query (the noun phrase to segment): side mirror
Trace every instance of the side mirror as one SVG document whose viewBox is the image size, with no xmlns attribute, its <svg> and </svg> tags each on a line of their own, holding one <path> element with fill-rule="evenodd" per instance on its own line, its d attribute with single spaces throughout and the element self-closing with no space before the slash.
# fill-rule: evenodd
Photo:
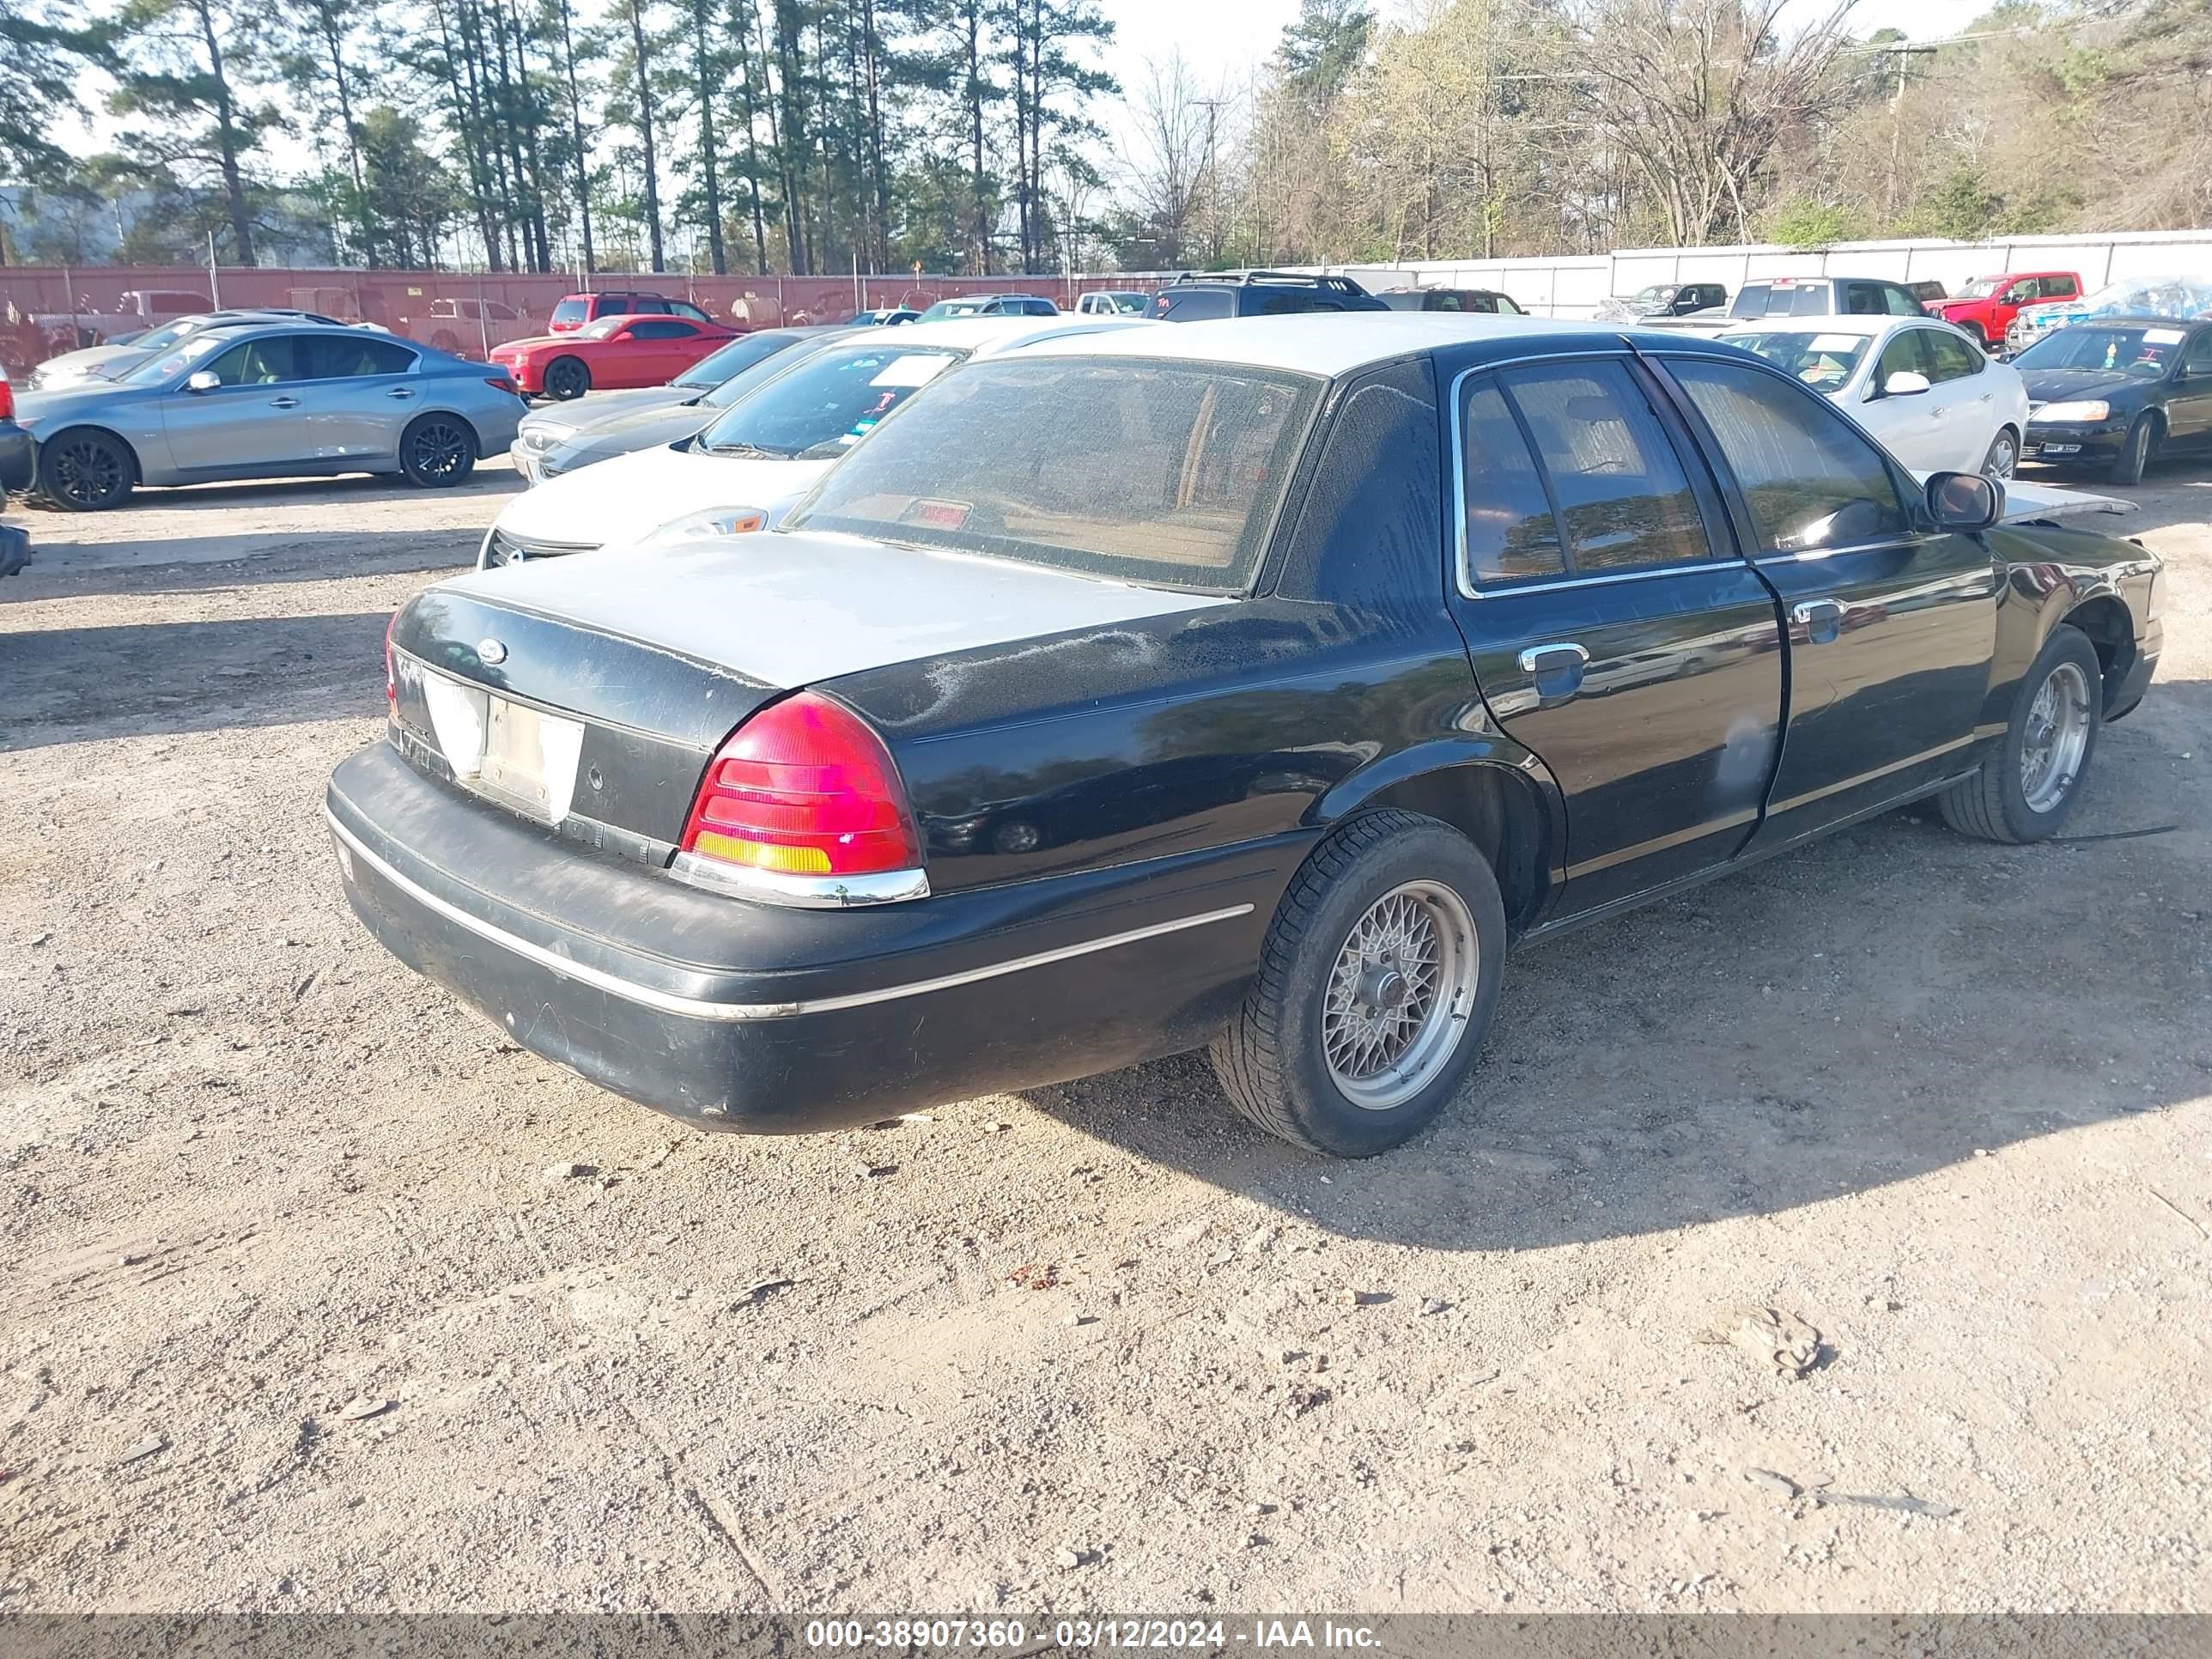
<svg viewBox="0 0 2212 1659">
<path fill-rule="evenodd" d="M 1939 526 L 1948 530 L 1974 531 L 1989 528 L 2002 517 L 2005 498 L 2002 483 L 1978 474 L 1944 471 L 1930 475 L 1925 487 L 1925 499 L 1929 514 Z"/>
<path fill-rule="evenodd" d="M 192 394 L 203 394 L 218 389 L 222 383 L 216 372 L 210 369 L 201 369 L 190 375 L 184 385 L 184 390 Z"/>
<path fill-rule="evenodd" d="M 1898 371 L 1891 374 L 1882 384 L 1883 396 L 1904 396 L 1924 393 L 1931 390 L 1931 383 L 1923 374 L 1911 371 Z"/>
</svg>

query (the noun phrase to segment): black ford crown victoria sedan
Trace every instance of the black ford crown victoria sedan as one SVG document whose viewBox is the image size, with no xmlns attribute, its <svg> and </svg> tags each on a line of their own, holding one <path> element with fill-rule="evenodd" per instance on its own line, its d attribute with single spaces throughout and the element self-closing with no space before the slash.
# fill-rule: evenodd
<svg viewBox="0 0 2212 1659">
<path fill-rule="evenodd" d="M 1998 524 L 2001 485 L 1950 473 L 1918 485 L 1832 405 L 1754 358 L 1712 342 L 1547 322 L 1390 314 L 1238 321 L 1071 339 L 947 374 L 830 471 L 786 531 L 480 572 L 428 588 L 393 619 L 389 734 L 336 769 L 326 805 L 353 908 L 392 951 L 502 1023 L 518 1041 L 622 1094 L 711 1127 L 779 1131 L 849 1124 L 924 1103 L 1069 1079 L 1209 1043 L 1230 1097 L 1265 1127 L 1326 1153 L 1376 1153 L 1419 1129 L 1464 1084 L 1493 1012 L 1506 946 L 1596 920 L 1919 796 L 1966 833 L 2014 842 L 2049 835 L 2068 814 L 2105 722 L 2142 698 L 2160 647 L 2158 561 L 2130 544 L 2053 526 Z"/>
</svg>

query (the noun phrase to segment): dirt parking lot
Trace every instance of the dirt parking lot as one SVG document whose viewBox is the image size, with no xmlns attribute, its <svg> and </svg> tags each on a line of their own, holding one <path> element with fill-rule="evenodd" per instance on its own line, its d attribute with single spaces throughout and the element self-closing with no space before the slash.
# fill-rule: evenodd
<svg viewBox="0 0 2212 1659">
<path fill-rule="evenodd" d="M 318 806 L 331 765 L 381 732 L 380 631 L 410 590 L 465 563 L 515 481 L 502 464 L 450 495 L 362 480 L 155 492 L 95 520 L 28 514 L 40 562 L 0 592 L 0 1609 L 1636 1610 L 2212 1609 L 2212 471 L 2161 468 L 2126 527 L 2167 558 L 2166 661 L 2141 713 L 2107 732 L 2067 843 L 1999 849 L 1905 813 L 1515 959 L 1491 1048 L 1464 1103 L 1411 1148 L 1358 1166 L 1309 1159 L 1237 1123 L 1199 1058 L 818 1139 L 707 1138 L 542 1063 L 376 949 L 345 910 Z M 1802 1379 L 1711 1332 L 1767 1306 L 1817 1329 L 1818 1357 Z"/>
</svg>

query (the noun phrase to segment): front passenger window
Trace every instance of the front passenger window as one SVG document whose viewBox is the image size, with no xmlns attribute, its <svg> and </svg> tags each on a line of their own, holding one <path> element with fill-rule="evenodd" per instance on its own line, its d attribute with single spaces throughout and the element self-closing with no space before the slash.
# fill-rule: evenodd
<svg viewBox="0 0 2212 1659">
<path fill-rule="evenodd" d="M 1965 340 L 1954 333 L 1937 330 L 1915 330 L 1924 337 L 1932 368 L 1930 381 L 1938 384 L 1971 376 L 1983 371 L 1987 360 Z"/>
<path fill-rule="evenodd" d="M 249 386 L 282 383 L 299 379 L 295 348 L 297 342 L 290 336 L 242 342 L 220 355 L 210 367 L 223 386 Z"/>
<path fill-rule="evenodd" d="M 1713 433 L 1741 489 L 1765 550 L 1784 555 L 1856 545 L 1902 536 L 1910 524 L 1887 465 L 1876 447 L 1829 404 L 1775 374 L 1723 362 L 1677 358 L 1668 365 Z"/>
<path fill-rule="evenodd" d="M 1917 328 L 1899 331 L 1884 348 L 1876 365 L 1873 384 L 1877 392 L 1886 392 L 1890 375 L 1902 372 L 1918 374 L 1933 380 L 1932 365 L 1928 360 L 1923 348 L 1929 331 Z"/>
</svg>

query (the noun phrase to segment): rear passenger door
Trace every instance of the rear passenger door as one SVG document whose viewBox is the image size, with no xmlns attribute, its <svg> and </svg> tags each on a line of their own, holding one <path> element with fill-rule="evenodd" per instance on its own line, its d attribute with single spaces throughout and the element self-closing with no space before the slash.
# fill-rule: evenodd
<svg viewBox="0 0 2212 1659">
<path fill-rule="evenodd" d="M 1507 732 L 1542 759 L 1566 797 L 1568 879 L 1556 916 L 1601 908 L 1726 860 L 1748 839 L 1777 758 L 1783 700 L 1781 627 L 1771 594 L 1736 550 L 1715 487 L 1643 368 L 1626 356 L 1598 355 L 1511 368 L 1466 369 L 1452 386 L 1459 563 L 1450 601 L 1488 708 Z"/>
<path fill-rule="evenodd" d="M 349 331 L 307 337 L 301 343 L 310 379 L 302 398 L 302 410 L 313 430 L 316 455 L 322 459 L 393 458 L 398 453 L 399 434 L 416 413 L 422 391 L 413 372 L 416 353 L 390 339 Z"/>
<path fill-rule="evenodd" d="M 1778 845 L 1879 809 L 1970 769 L 1977 740 L 2001 728 L 1986 720 L 2000 586 L 1996 562 L 1981 536 L 1936 528 L 1911 483 L 1831 405 L 1783 374 L 1759 365 L 1669 354 L 1662 360 L 1713 453 L 1734 477 L 1739 535 L 1781 599 L 1789 629 L 1790 687 L 1788 730 L 1757 845 Z"/>
</svg>

